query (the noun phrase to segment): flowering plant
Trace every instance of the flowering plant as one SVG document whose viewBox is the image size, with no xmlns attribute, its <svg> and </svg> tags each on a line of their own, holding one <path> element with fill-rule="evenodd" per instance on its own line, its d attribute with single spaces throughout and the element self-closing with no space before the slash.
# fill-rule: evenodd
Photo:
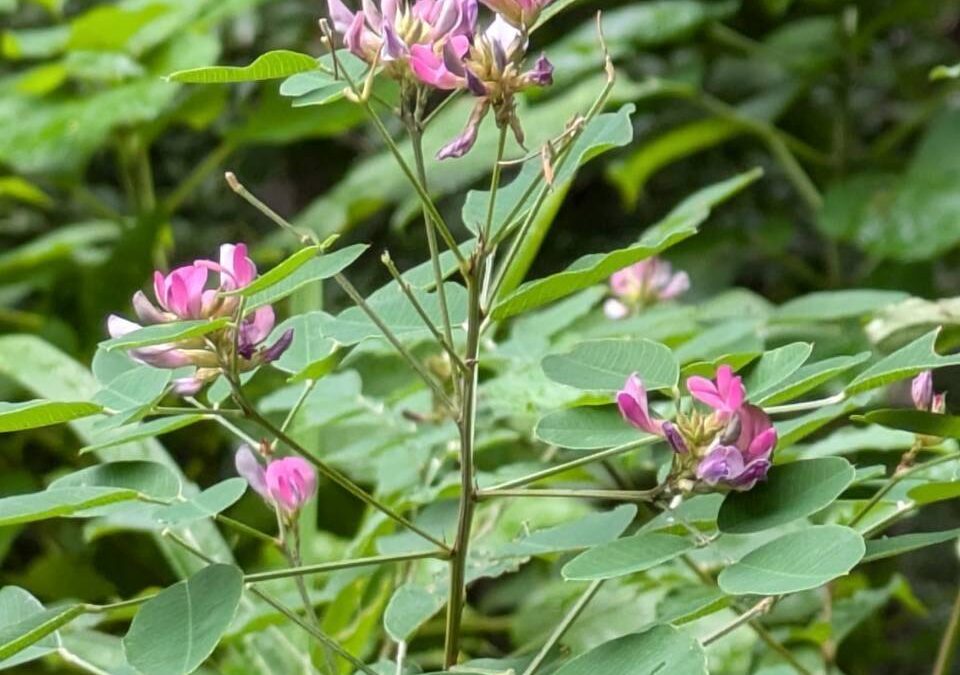
<svg viewBox="0 0 960 675">
<path fill-rule="evenodd" d="M 43 490 L 0 498 L 0 523 L 11 526 L 59 517 L 94 519 L 88 537 L 128 530 L 151 538 L 180 580 L 103 603 L 67 602 L 43 606 L 23 589 L 0 591 L 0 613 L 6 613 L 0 656 L 8 666 L 58 652 L 86 665 L 67 647 L 92 632 L 114 650 L 108 671 L 165 675 L 207 670 L 345 673 L 699 673 L 730 672 L 723 648 L 737 637 L 746 644 L 752 671 L 836 672 L 836 648 L 859 618 L 895 596 L 894 586 L 873 584 L 871 562 L 956 539 L 956 530 L 881 537 L 928 505 L 956 497 L 958 423 L 934 381 L 937 369 L 960 364 L 960 356 L 938 353 L 939 328 L 892 345 L 870 343 L 860 319 L 889 305 L 890 296 L 844 295 L 808 325 L 809 306 L 779 306 L 745 293 L 692 303 L 686 292 L 699 277 L 666 261 L 716 211 L 763 176 L 755 169 L 702 188 L 619 249 L 579 257 L 562 271 L 525 281 L 555 214 L 587 161 L 633 143 L 633 105 L 616 108 L 617 70 L 599 18 L 595 92 L 547 129 L 524 127 L 527 95 L 553 82 L 554 66 L 536 46 L 538 28 L 554 14 L 546 0 L 425 0 L 328 0 L 320 58 L 282 51 L 246 68 L 213 68 L 174 73 L 171 80 L 193 82 L 288 77 L 280 91 L 316 106 L 356 105 L 422 213 L 425 264 L 402 271 L 387 252 L 380 258 L 390 282 L 367 294 L 356 288 L 350 267 L 369 247 L 321 239 L 316 229 L 288 221 L 227 173 L 229 188 L 281 231 L 291 251 L 261 276 L 255 264 L 277 250 L 223 243 L 217 256 L 159 271 L 130 301 L 137 321 L 110 314 L 83 400 L 38 400 L 2 406 L 0 429 L 14 431 L 69 422 L 100 463 L 58 478 Z M 459 224 L 431 190 L 447 171 L 481 160 L 492 150 L 489 188 L 466 194 Z M 230 440 L 217 453 L 221 481 L 192 470 L 190 428 L 216 424 Z M 864 425 L 896 461 L 855 467 L 849 422 Z M 335 286 L 348 308 L 321 307 L 315 292 Z M 446 111 L 462 131 L 453 141 L 433 124 Z M 178 465 L 154 439 L 176 433 Z M 603 629 L 591 632 L 584 611 L 608 617 Z M 787 618 L 765 616 L 778 604 L 795 600 Z M 526 618 L 521 625 L 500 623 L 502 607 Z M 956 626 L 947 629 L 940 653 L 952 650 Z M 657 610 L 645 617 L 635 608 L 654 599 Z"/>
</svg>

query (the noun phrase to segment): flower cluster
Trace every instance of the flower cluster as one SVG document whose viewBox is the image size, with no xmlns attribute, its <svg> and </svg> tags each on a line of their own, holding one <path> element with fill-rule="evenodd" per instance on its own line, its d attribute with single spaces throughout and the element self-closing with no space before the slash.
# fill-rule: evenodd
<svg viewBox="0 0 960 675">
<path fill-rule="evenodd" d="M 314 494 L 317 484 L 316 472 L 304 458 L 292 456 L 279 459 L 267 460 L 266 467 L 248 445 L 242 445 L 235 454 L 235 464 L 238 474 L 246 480 L 252 489 L 289 521 L 293 518 Z"/>
<path fill-rule="evenodd" d="M 153 292 L 155 304 L 140 290 L 133 296 L 132 303 L 140 324 L 115 315 L 108 317 L 108 331 L 112 338 L 121 337 L 149 325 L 201 319 L 234 318 L 240 307 L 239 297 L 225 294 L 249 285 L 257 276 L 256 266 L 249 258 L 245 244 L 225 244 L 220 247 L 219 261 L 201 260 L 175 269 L 166 275 L 159 271 L 154 272 Z M 131 356 L 138 361 L 160 368 L 174 369 L 192 366 L 197 367 L 193 375 L 175 380 L 174 390 L 181 395 L 194 394 L 216 377 L 230 360 L 235 344 L 237 367 L 244 372 L 279 358 L 292 342 L 293 332 L 288 330 L 269 347 L 263 344 L 274 328 L 276 315 L 269 305 L 257 309 L 241 320 L 238 333 L 231 327 L 209 335 L 166 344 L 152 345 L 131 350 Z M 211 272 L 217 277 L 215 287 L 209 287 Z"/>
<path fill-rule="evenodd" d="M 648 306 L 680 296 L 690 288 L 690 279 L 686 272 L 674 272 L 669 262 L 654 257 L 636 263 L 613 274 L 609 282 L 613 296 L 604 303 L 604 312 L 609 319 L 621 319 Z"/>
<path fill-rule="evenodd" d="M 621 414 L 628 423 L 651 434 L 662 436 L 678 455 L 672 477 L 677 483 L 694 478 L 701 483 L 712 487 L 717 485 L 736 490 L 748 490 L 766 477 L 777 440 L 777 434 L 768 416 L 758 407 L 745 402 L 747 397 L 740 377 L 734 375 L 730 366 L 723 365 L 718 368 L 715 380 L 696 376 L 688 378 L 686 385 L 691 396 L 709 407 L 711 411 L 708 415 L 695 410 L 687 414 L 678 414 L 675 421 L 659 420 L 651 415 L 646 391 L 640 378 L 634 373 L 616 397 Z"/>
<path fill-rule="evenodd" d="M 443 91 L 463 90 L 473 94 L 476 102 L 463 132 L 438 152 L 438 159 L 459 157 L 467 153 L 475 143 L 480 123 L 492 109 L 499 128 L 510 128 L 522 146 L 524 135 L 516 113 L 515 94 L 534 86 L 545 86 L 552 83 L 553 67 L 544 55 L 539 56 L 532 68 L 524 71 L 523 64 L 528 48 L 528 32 L 550 0 L 482 0 L 496 15 L 483 31 L 478 31 L 477 0 L 387 0 L 381 0 L 379 8 L 373 0 L 363 0 L 363 10 L 353 13 L 339 0 L 327 0 L 333 25 L 350 51 L 369 63 L 382 63 L 390 76 L 403 81 L 413 78 L 421 84 Z"/>
</svg>

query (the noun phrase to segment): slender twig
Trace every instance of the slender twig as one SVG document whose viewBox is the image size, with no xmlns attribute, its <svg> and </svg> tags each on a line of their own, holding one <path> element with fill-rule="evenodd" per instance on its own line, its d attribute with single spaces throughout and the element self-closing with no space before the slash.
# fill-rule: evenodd
<svg viewBox="0 0 960 675">
<path fill-rule="evenodd" d="M 277 539 L 263 532 L 232 518 L 216 513 L 213 517 L 216 521 L 237 531 L 252 537 L 275 545 L 279 543 Z"/>
<path fill-rule="evenodd" d="M 656 442 L 661 439 L 654 436 L 648 436 L 637 440 L 595 453 L 530 474 L 495 485 L 485 489 L 484 492 L 507 490 L 524 486 L 585 465 L 611 458 Z"/>
<path fill-rule="evenodd" d="M 952 662 L 960 643 L 960 588 L 953 605 L 948 623 L 939 647 L 937 657 L 932 675 L 945 675 L 949 673 Z"/>
<path fill-rule="evenodd" d="M 255 439 L 235 425 L 229 419 L 214 415 L 213 420 L 235 435 L 237 438 L 251 446 L 257 446 L 257 440 Z M 183 398 L 201 411 L 211 410 L 192 397 Z"/>
<path fill-rule="evenodd" d="M 818 409 L 843 402 L 846 398 L 845 392 L 842 392 L 826 398 L 809 401 L 777 406 L 763 407 L 764 412 L 771 415 L 784 414 Z"/>
<path fill-rule="evenodd" d="M 197 414 L 197 409 L 186 407 L 170 407 L 158 406 L 151 410 L 150 415 L 170 415 Z M 236 409 L 228 409 L 202 408 L 202 414 L 212 416 L 243 416 L 243 411 Z"/>
<path fill-rule="evenodd" d="M 461 372 L 465 372 L 467 368 L 453 346 L 452 342 L 448 342 L 446 338 L 434 324 L 413 291 L 408 281 L 403 278 L 387 252 L 385 252 L 381 259 L 384 264 L 427 328 Z"/>
<path fill-rule="evenodd" d="M 316 564 L 250 574 L 245 576 L 245 580 L 249 582 L 258 582 L 306 575 L 326 573 L 346 569 L 378 565 L 387 563 L 426 559 L 447 559 L 449 555 L 448 551 L 440 550 L 425 551 L 400 554 L 377 556 Z"/>
<path fill-rule="evenodd" d="M 734 620 L 702 639 L 701 643 L 706 646 L 716 641 L 730 633 L 740 626 L 749 622 L 756 617 L 765 613 L 771 608 L 775 601 L 775 597 L 771 596 L 763 599 L 757 603 L 750 609 L 736 617 Z"/>
<path fill-rule="evenodd" d="M 293 235 L 303 244 L 310 244 L 319 245 L 319 241 L 315 233 L 298 229 L 253 194 L 239 181 L 233 172 L 225 172 L 225 179 L 231 189 L 239 196 L 267 217 L 282 229 Z"/>
<path fill-rule="evenodd" d="M 600 589 L 605 580 L 601 579 L 592 582 L 555 628 L 541 649 L 523 672 L 522 675 L 533 675 L 537 669 L 541 666 L 553 648 L 563 636 Z"/>
<path fill-rule="evenodd" d="M 501 124 L 495 161 L 491 177 L 487 212 L 485 225 L 482 231 L 485 240 L 489 241 L 495 213 L 497 195 L 500 184 L 502 169 L 501 163 L 503 159 L 508 127 Z"/>
<path fill-rule="evenodd" d="M 280 427 L 281 430 L 286 432 L 289 428 L 293 420 L 296 416 L 317 384 L 317 380 L 312 379 L 307 381 L 300 395 L 285 417 Z"/>
<path fill-rule="evenodd" d="M 424 366 L 405 346 L 381 318 L 369 305 L 352 284 L 341 274 L 336 274 L 334 279 L 354 302 L 370 319 L 374 323 L 384 336 L 412 368 L 431 389 L 438 399 L 442 403 L 450 410 L 454 410 L 455 406 L 441 386 Z"/>
<path fill-rule="evenodd" d="M 466 593 L 466 568 L 474 510 L 476 506 L 474 476 L 474 456 L 480 337 L 482 317 L 480 296 L 486 256 L 484 244 L 481 238 L 473 255 L 473 263 L 466 278 L 468 297 L 466 356 L 464 360 L 468 367 L 461 380 L 462 404 L 458 421 L 460 432 L 460 493 L 457 530 L 450 561 L 450 578 L 444 653 L 444 668 L 452 668 L 458 660 L 463 609 Z"/>
<path fill-rule="evenodd" d="M 902 471 L 896 471 L 886 482 L 851 519 L 847 526 L 853 527 L 862 521 L 867 514 L 899 483 L 910 476 L 934 466 L 954 460 L 960 459 L 960 453 L 951 453 Z"/>
<path fill-rule="evenodd" d="M 484 500 L 496 498 L 566 498 L 599 499 L 614 501 L 637 502 L 653 502 L 658 495 L 663 491 L 663 487 L 659 487 L 645 491 L 611 490 L 571 489 L 533 489 L 481 490 L 476 493 L 477 499 Z"/>
</svg>

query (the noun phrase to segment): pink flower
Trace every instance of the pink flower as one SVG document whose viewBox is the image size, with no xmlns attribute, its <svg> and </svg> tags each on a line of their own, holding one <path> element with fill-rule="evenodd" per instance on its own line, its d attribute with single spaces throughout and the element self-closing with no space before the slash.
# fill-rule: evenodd
<svg viewBox="0 0 960 675">
<path fill-rule="evenodd" d="M 533 68 L 524 72 L 522 66 L 527 46 L 526 35 L 498 15 L 482 34 L 452 36 L 440 43 L 415 45 L 410 49 L 410 67 L 415 76 L 422 82 L 440 90 L 467 90 L 478 99 L 463 132 L 440 150 L 437 159 L 460 157 L 470 150 L 475 142 L 480 123 L 491 109 L 495 111 L 498 127 L 511 127 L 519 144 L 523 145 L 523 131 L 516 115 L 514 95 L 533 86 L 545 86 L 552 83 L 553 67 L 544 54 L 538 58 Z"/>
<path fill-rule="evenodd" d="M 609 309 L 605 306 L 605 312 L 610 319 L 622 318 L 634 310 L 659 302 L 673 299 L 689 290 L 690 280 L 686 272 L 674 273 L 670 264 L 658 258 L 649 258 L 614 273 L 610 279 L 611 291 L 616 298 L 608 301 Z"/>
<path fill-rule="evenodd" d="M 498 14 L 517 28 L 526 29 L 533 27 L 543 8 L 550 4 L 553 0 L 481 0 L 485 5 Z"/>
<path fill-rule="evenodd" d="M 931 370 L 925 370 L 919 374 L 913 379 L 911 389 L 912 397 L 915 407 L 919 410 L 928 411 L 932 408 L 934 394 L 933 385 L 933 378 Z"/>
<path fill-rule="evenodd" d="M 355 13 L 348 9 L 341 0 L 328 0 L 328 8 L 335 30 L 343 35 L 345 46 L 354 54 L 371 64 L 378 57 L 381 62 L 389 64 L 396 62 L 402 66 L 410 56 L 412 47 L 419 45 L 436 45 L 449 38 L 472 35 L 475 29 L 477 16 L 477 0 L 417 0 L 411 5 L 402 0 L 381 0 L 379 8 L 374 0 L 363 0 L 362 10 Z M 392 72 L 396 77 L 405 75 L 403 68 Z"/>
<path fill-rule="evenodd" d="M 651 434 L 663 435 L 662 422 L 651 417 L 649 410 L 647 394 L 642 381 L 635 372 L 627 380 L 623 389 L 618 392 L 616 398 L 621 415 L 630 424 Z"/>
<path fill-rule="evenodd" d="M 268 463 L 265 474 L 267 490 L 273 503 L 282 511 L 288 515 L 295 514 L 314 494 L 317 481 L 316 474 L 313 468 L 307 461 L 300 457 L 288 457 Z"/>
<path fill-rule="evenodd" d="M 740 377 L 734 376 L 732 368 L 724 363 L 717 370 L 715 382 L 699 376 L 690 377 L 687 381 L 687 389 L 693 397 L 713 408 L 721 420 L 728 419 L 740 409 L 746 397 L 746 393 Z"/>
<path fill-rule="evenodd" d="M 146 325 L 192 320 L 233 318 L 239 307 L 238 297 L 225 294 L 247 286 L 257 277 L 257 269 L 248 255 L 246 244 L 221 245 L 218 261 L 201 259 L 190 265 L 179 267 L 168 274 L 154 272 L 153 287 L 156 305 L 140 290 L 133 297 L 132 304 L 137 317 Z M 134 349 L 130 353 L 134 359 L 155 367 L 173 369 L 189 366 L 198 367 L 193 375 L 176 379 L 172 391 L 181 395 L 193 395 L 221 373 L 220 352 L 215 346 L 233 343 L 232 327 L 204 337 Z M 244 372 L 279 358 L 292 342 L 292 332 L 288 331 L 270 346 L 263 345 L 275 326 L 275 315 L 271 306 L 263 306 L 244 317 L 236 337 L 240 370 Z M 141 324 L 111 314 L 107 327 L 111 337 L 118 338 L 142 328 Z M 212 271 L 216 276 L 216 287 L 208 287 Z"/>
<path fill-rule="evenodd" d="M 313 495 L 316 489 L 317 479 L 315 471 L 307 461 L 299 457 L 289 457 L 268 461 L 265 468 L 260 459 L 247 445 L 242 445 L 235 454 L 235 464 L 238 474 L 246 480 L 252 489 L 260 495 L 267 503 L 283 512 L 288 517 L 296 514 Z"/>
<path fill-rule="evenodd" d="M 740 431 L 734 444 L 724 444 L 720 442 L 708 451 L 697 467 L 697 477 L 710 485 L 721 483 L 735 490 L 749 490 L 760 480 L 764 480 L 771 465 L 770 459 L 777 440 L 777 434 L 768 417 L 760 408 L 749 404 L 741 407 L 737 413 Z"/>
</svg>

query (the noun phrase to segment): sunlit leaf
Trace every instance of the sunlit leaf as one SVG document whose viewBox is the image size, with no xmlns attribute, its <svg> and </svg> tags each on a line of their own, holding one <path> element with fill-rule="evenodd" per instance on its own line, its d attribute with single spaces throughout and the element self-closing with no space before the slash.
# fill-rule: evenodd
<svg viewBox="0 0 960 675">
<path fill-rule="evenodd" d="M 663 345 L 646 339 L 630 340 L 610 340 L 582 341 L 569 352 L 545 357 L 542 362 L 544 373 L 554 381 L 583 390 L 616 391 L 622 388 L 631 374 L 637 373 L 648 391 L 671 388 L 677 385 L 679 374 L 679 365 L 670 349 Z"/>
<path fill-rule="evenodd" d="M 189 69 L 172 73 L 167 77 L 171 81 L 194 84 L 219 84 L 268 80 L 288 77 L 294 74 L 317 69 L 317 61 L 313 56 L 287 50 L 276 50 L 261 55 L 253 63 L 244 67 L 214 66 Z"/>
<path fill-rule="evenodd" d="M 0 432 L 12 432 L 54 425 L 97 414 L 102 411 L 102 407 L 95 403 L 36 400 L 19 403 L 0 403 Z"/>
</svg>

